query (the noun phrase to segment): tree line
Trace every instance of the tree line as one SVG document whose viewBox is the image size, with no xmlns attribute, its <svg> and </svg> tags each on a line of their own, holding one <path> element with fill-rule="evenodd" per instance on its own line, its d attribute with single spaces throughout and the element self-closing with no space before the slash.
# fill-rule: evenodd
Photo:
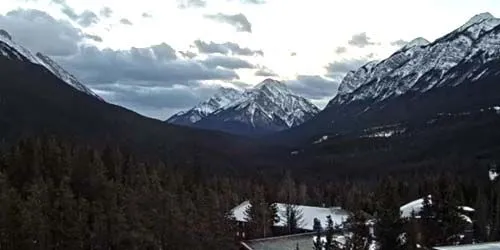
<svg viewBox="0 0 500 250">
<path fill-rule="evenodd" d="M 376 182 L 350 179 L 342 181 L 314 181 L 302 182 L 292 173 L 284 171 L 280 177 L 268 176 L 263 171 L 259 177 L 235 177 L 220 173 L 200 174 L 199 168 L 203 168 L 203 162 L 170 163 L 163 161 L 137 158 L 133 153 L 107 144 L 98 148 L 49 137 L 25 139 L 10 147 L 4 147 L 0 153 L 0 249 L 229 249 L 238 249 L 235 231 L 236 224 L 230 213 L 231 209 L 243 201 L 250 200 L 256 205 L 249 211 L 249 237 L 254 238 L 273 236 L 272 226 L 276 219 L 276 209 L 270 205 L 276 202 L 318 206 L 341 206 L 352 213 L 349 227 L 354 233 L 348 249 L 366 249 L 365 225 L 359 222 L 371 216 L 376 219 L 375 237 L 383 249 L 396 249 L 411 248 L 409 244 L 402 244 L 400 235 L 405 234 L 405 242 L 417 241 L 427 246 L 449 243 L 456 239 L 449 239 L 459 228 L 454 224 L 458 214 L 454 209 L 448 214 L 446 208 L 462 205 L 470 205 L 476 209 L 474 216 L 474 241 L 500 240 L 500 185 L 487 179 L 486 171 L 483 179 L 449 173 L 419 174 L 381 178 Z M 405 221 L 399 220 L 399 205 L 432 193 L 432 203 L 418 221 L 411 218 Z M 286 233 L 296 233 L 301 216 L 294 206 L 289 206 L 285 215 L 289 222 L 286 226 Z M 444 219 L 436 223 L 438 217 Z"/>
</svg>

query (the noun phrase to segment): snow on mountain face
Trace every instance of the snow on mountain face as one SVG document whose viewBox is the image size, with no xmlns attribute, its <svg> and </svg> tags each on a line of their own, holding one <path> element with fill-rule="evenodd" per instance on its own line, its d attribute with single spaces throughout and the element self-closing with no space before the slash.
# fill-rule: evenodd
<svg viewBox="0 0 500 250">
<path fill-rule="evenodd" d="M 197 122 L 211 114 L 217 110 L 237 100 L 242 97 L 242 93 L 238 90 L 230 88 L 220 88 L 218 92 L 209 99 L 197 105 L 190 110 L 177 113 L 167 120 L 167 122 L 182 125 L 188 125 L 193 124 Z"/>
<path fill-rule="evenodd" d="M 340 95 L 346 94 L 350 93 L 359 87 L 359 83 L 360 84 L 366 81 L 371 75 L 373 69 L 379 61 L 371 61 L 366 64 L 357 70 L 348 72 L 344 78 L 339 86 L 338 93 Z"/>
<path fill-rule="evenodd" d="M 38 59 L 42 62 L 44 66 L 56 76 L 71 86 L 80 91 L 87 94 L 95 97 L 102 101 L 104 100 L 87 87 L 80 82 L 75 77 L 65 70 L 51 59 L 47 56 L 40 53 L 37 53 L 36 55 Z"/>
<path fill-rule="evenodd" d="M 40 65 L 44 67 L 57 77 L 69 85 L 76 89 L 80 91 L 96 98 L 102 101 L 104 100 L 77 80 L 74 76 L 69 73 L 47 56 L 40 53 L 34 54 L 29 50 L 19 45 L 13 41 L 9 33 L 4 30 L 0 30 L 0 56 L 3 56 L 11 60 L 17 60 L 31 63 Z"/>
<path fill-rule="evenodd" d="M 194 125 L 204 128 L 221 129 L 224 125 L 236 123 L 251 130 L 266 131 L 277 131 L 293 127 L 301 124 L 312 117 L 319 112 L 318 108 L 305 99 L 292 93 L 284 83 L 270 79 L 269 78 L 243 93 L 233 89 L 223 89 L 211 98 L 188 111 L 179 113 L 171 117 L 167 122 L 182 125 Z"/>
<path fill-rule="evenodd" d="M 428 45 L 430 42 L 424 38 L 420 37 L 418 37 L 411 41 L 402 48 L 401 50 L 407 50 L 414 47 L 419 46 L 419 47 Z"/>
<path fill-rule="evenodd" d="M 279 126 L 283 129 L 290 128 L 301 124 L 319 112 L 318 108 L 304 98 L 296 95 L 291 92 L 284 83 L 270 79 L 266 79 L 244 94 L 245 97 L 232 104 L 225 107 L 220 111 L 216 112 L 220 115 L 226 110 L 239 110 L 246 114 L 243 119 L 248 118 L 252 127 L 257 127 L 260 125 L 255 123 L 257 119 L 264 120 L 268 120 L 273 122 L 278 121 L 286 126 Z M 265 116 L 266 119 L 259 118 L 258 116 Z M 231 118 L 226 118 L 226 120 L 231 120 Z"/>
<path fill-rule="evenodd" d="M 475 16 L 459 28 L 430 44 L 423 38 L 417 38 L 389 57 L 374 66 L 370 64 L 364 66 L 355 72 L 347 75 L 342 82 L 337 96 L 329 102 L 329 106 L 353 102 L 359 100 L 381 101 L 391 97 L 399 96 L 409 91 L 425 92 L 439 85 L 447 79 L 447 73 L 456 66 L 480 53 L 485 53 L 484 62 L 496 57 L 500 56 L 500 20 L 488 13 L 484 13 Z M 370 71 L 362 68 L 370 68 Z M 347 90 L 349 91 L 340 91 L 340 89 Z M 353 85 L 355 89 L 351 90 Z"/>
</svg>

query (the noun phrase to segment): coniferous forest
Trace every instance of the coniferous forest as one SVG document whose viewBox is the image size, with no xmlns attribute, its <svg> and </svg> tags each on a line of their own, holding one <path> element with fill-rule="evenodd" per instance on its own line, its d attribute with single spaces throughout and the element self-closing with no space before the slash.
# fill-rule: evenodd
<svg viewBox="0 0 500 250">
<path fill-rule="evenodd" d="M 370 180 L 360 180 L 301 182 L 290 172 L 284 173 L 282 178 L 267 177 L 257 178 L 244 178 L 221 174 L 201 175 L 191 167 L 167 164 L 161 161 L 147 161 L 117 147 L 106 146 L 99 149 L 50 137 L 23 140 L 2 150 L 0 161 L 0 249 L 238 249 L 235 237 L 235 224 L 229 213 L 232 208 L 247 199 L 263 204 L 280 201 L 298 204 L 340 206 L 353 213 L 347 224 L 355 236 L 348 244 L 349 249 L 366 249 L 366 242 L 374 237 L 380 245 L 380 249 L 414 249 L 412 242 L 419 242 L 425 246 L 446 245 L 457 241 L 452 237 L 463 231 L 464 224 L 455 208 L 460 205 L 468 205 L 475 208 L 472 240 L 476 242 L 500 240 L 500 183 L 488 180 L 487 172 L 481 177 L 450 172 L 422 174 L 413 173 Z M 424 201 L 424 210 L 418 215 L 422 219 L 400 219 L 398 206 L 432 193 L 432 204 Z M 266 236 L 270 236 L 273 219 L 262 219 L 262 211 L 272 211 L 267 207 L 254 207 L 251 238 L 263 237 L 261 228 L 269 228 Z M 364 223 L 366 216 L 376 216 L 375 236 L 367 235 Z"/>
</svg>

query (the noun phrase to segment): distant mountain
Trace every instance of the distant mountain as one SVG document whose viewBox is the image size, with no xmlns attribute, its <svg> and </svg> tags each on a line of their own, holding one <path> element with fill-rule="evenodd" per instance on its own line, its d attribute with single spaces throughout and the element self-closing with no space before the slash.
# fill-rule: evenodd
<svg viewBox="0 0 500 250">
<path fill-rule="evenodd" d="M 366 100 L 381 101 L 393 97 L 399 96 L 409 91 L 425 92 L 437 87 L 441 87 L 446 80 L 445 75 L 455 67 L 477 55 L 482 54 L 486 55 L 485 61 L 496 57 L 500 46 L 496 27 L 500 24 L 500 20 L 487 13 L 483 13 L 473 17 L 467 22 L 456 30 L 432 43 L 422 38 L 415 39 L 386 59 L 376 64 L 371 62 L 354 72 L 350 72 L 343 80 L 339 88 L 339 94 L 327 105 L 344 104 L 359 100 Z"/>
<path fill-rule="evenodd" d="M 291 92 L 284 83 L 271 79 L 267 79 L 242 94 L 234 90 L 230 91 L 226 89 L 222 92 L 218 93 L 207 101 L 200 104 L 189 111 L 174 115 L 167 121 L 176 124 L 188 124 L 200 128 L 224 131 L 236 134 L 249 135 L 257 135 L 284 130 L 301 124 L 309 119 L 318 113 L 319 109 L 307 100 Z"/>
<path fill-rule="evenodd" d="M 17 60 L 37 64 L 42 66 L 48 70 L 53 74 L 64 82 L 76 89 L 80 91 L 96 98 L 102 101 L 104 100 L 87 87 L 76 79 L 76 78 L 65 70 L 50 58 L 42 53 L 34 53 L 20 45 L 14 42 L 12 36 L 8 32 L 4 30 L 0 30 L 0 55 L 10 60 Z"/>
<path fill-rule="evenodd" d="M 217 93 L 207 100 L 197 105 L 191 109 L 187 111 L 178 113 L 169 118 L 166 122 L 179 125 L 191 126 L 197 122 L 205 118 L 219 109 L 241 98 L 242 96 L 242 92 L 238 90 L 230 88 L 220 88 Z"/>
<path fill-rule="evenodd" d="M 350 134 L 362 136 L 374 128 L 389 127 L 399 133 L 386 133 L 378 130 L 379 134 L 387 135 L 410 134 L 409 127 L 418 124 L 427 124 L 443 114 L 457 114 L 474 112 L 480 110 L 489 110 L 496 114 L 493 108 L 500 104 L 500 67 L 500 20 L 487 12 L 475 16 L 455 30 L 431 43 L 422 38 L 417 38 L 403 47 L 387 58 L 379 62 L 370 62 L 359 69 L 348 73 L 340 84 L 338 94 L 332 99 L 324 110 L 311 120 L 296 128 L 278 135 L 284 139 L 294 139 L 313 142 L 325 135 L 335 135 Z"/>
<path fill-rule="evenodd" d="M 63 69 L 43 55 L 34 55 L 26 49 L 14 43 L 6 36 L 7 32 L 0 32 L 1 37 L 0 44 L 0 147 L 14 143 L 21 138 L 50 136 L 84 145 L 90 145 L 100 147 L 107 145 L 123 148 L 135 155 L 163 159 L 168 159 L 169 164 L 186 167 L 201 163 L 205 172 L 217 168 L 230 169 L 235 163 L 240 167 L 250 159 L 242 155 L 266 148 L 255 141 L 214 131 L 206 131 L 174 125 L 142 116 L 125 108 L 105 102 Z M 262 163 L 268 165 L 268 159 Z"/>
</svg>

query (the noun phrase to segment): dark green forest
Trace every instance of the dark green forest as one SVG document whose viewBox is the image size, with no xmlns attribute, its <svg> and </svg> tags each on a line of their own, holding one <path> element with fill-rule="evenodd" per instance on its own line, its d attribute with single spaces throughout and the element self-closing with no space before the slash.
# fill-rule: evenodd
<svg viewBox="0 0 500 250">
<path fill-rule="evenodd" d="M 117 147 L 107 146 L 97 149 L 88 145 L 77 144 L 51 137 L 20 140 L 15 146 L 3 147 L 0 159 L 0 249 L 238 249 L 235 233 L 235 224 L 228 213 L 232 208 L 247 199 L 270 203 L 278 201 L 312 205 L 341 206 L 354 213 L 353 220 L 367 215 L 376 215 L 378 229 L 375 236 L 383 249 L 412 249 L 410 244 L 398 245 L 397 235 L 405 231 L 408 238 L 429 246 L 450 243 L 448 237 L 455 234 L 461 224 L 456 219 L 457 212 L 452 208 L 458 205 L 468 205 L 476 208 L 473 238 L 477 241 L 500 240 L 500 183 L 488 181 L 487 170 L 475 168 L 485 173 L 477 177 L 473 175 L 434 172 L 426 174 L 409 173 L 368 180 L 323 181 L 299 182 L 291 172 L 283 173 L 281 178 L 266 176 L 264 171 L 257 177 L 240 178 L 221 173 L 208 175 L 197 171 L 195 166 L 145 160 Z M 399 219 L 399 206 L 428 194 L 433 194 L 433 205 L 429 206 L 419 223 Z M 252 225 L 271 228 L 272 220 L 256 221 Z M 262 237 L 256 229 L 253 238 Z M 357 229 L 361 236 L 364 229 Z M 256 219 L 259 211 L 254 211 Z M 445 218 L 438 222 L 435 218 Z"/>
</svg>

